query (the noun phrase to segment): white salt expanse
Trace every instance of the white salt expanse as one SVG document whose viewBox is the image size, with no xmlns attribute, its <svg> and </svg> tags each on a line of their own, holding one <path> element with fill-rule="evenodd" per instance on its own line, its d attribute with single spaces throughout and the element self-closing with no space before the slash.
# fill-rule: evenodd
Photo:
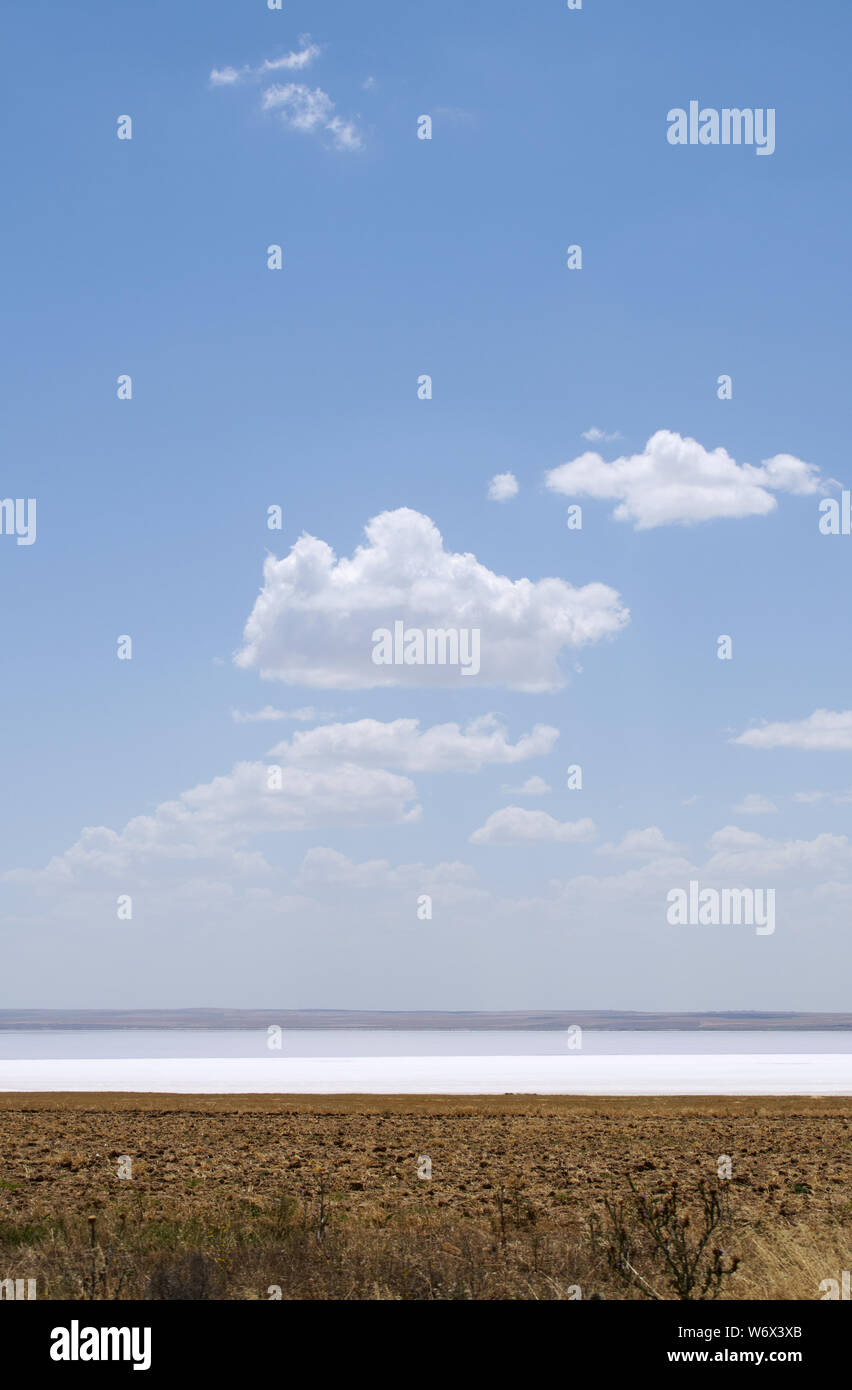
<svg viewBox="0 0 852 1390">
<path fill-rule="evenodd" d="M 3 1059 L 0 1063 L 0 1091 L 112 1091 L 210 1093 L 560 1094 L 593 1095 L 852 1095 L 852 1053 L 744 1053 L 720 1054 L 625 1054 L 368 1056 L 148 1057 Z"/>
</svg>

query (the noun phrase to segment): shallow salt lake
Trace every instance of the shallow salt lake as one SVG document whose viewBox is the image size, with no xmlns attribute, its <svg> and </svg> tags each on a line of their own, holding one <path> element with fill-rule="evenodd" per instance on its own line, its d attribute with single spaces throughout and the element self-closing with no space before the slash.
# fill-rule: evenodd
<svg viewBox="0 0 852 1390">
<path fill-rule="evenodd" d="M 591 1094 L 654 1095 L 679 1094 L 852 1095 L 852 1032 L 612 1031 L 584 1030 L 580 1048 L 568 1032 L 451 1030 L 409 1031 L 360 1030 L 282 1031 L 280 1049 L 268 1047 L 267 1031 L 104 1030 L 96 1031 L 0 1032 L 0 1091 L 145 1091 L 202 1093 Z"/>
</svg>

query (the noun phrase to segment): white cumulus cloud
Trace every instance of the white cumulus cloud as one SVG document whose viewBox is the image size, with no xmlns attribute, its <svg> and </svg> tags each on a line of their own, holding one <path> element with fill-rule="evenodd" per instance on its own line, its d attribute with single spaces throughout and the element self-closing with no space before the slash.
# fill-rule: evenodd
<svg viewBox="0 0 852 1390">
<path fill-rule="evenodd" d="M 597 852 L 629 858 L 647 859 L 678 854 L 681 852 L 679 847 L 666 839 L 659 827 L 652 826 L 642 829 L 631 829 L 624 836 L 620 843 L 603 845 Z"/>
<path fill-rule="evenodd" d="M 822 834 L 811 840 L 773 840 L 734 826 L 728 826 L 714 833 L 709 842 L 712 854 L 703 871 L 709 875 L 728 875 L 742 881 L 751 875 L 767 877 L 772 887 L 772 876 L 793 873 L 799 876 L 807 873 L 823 875 L 847 872 L 852 865 L 852 849 L 846 836 Z"/>
<path fill-rule="evenodd" d="M 620 457 L 608 464 L 598 453 L 588 452 L 547 472 L 544 480 L 551 491 L 570 497 L 586 496 L 617 503 L 612 514 L 616 520 L 632 522 L 638 531 L 671 524 L 692 524 L 717 519 L 768 515 L 777 507 L 776 492 L 804 495 L 820 492 L 819 469 L 788 454 L 778 454 L 757 466 L 737 463 L 722 447 L 708 450 L 695 440 L 668 430 L 659 430 L 648 441 L 642 453 Z"/>
<path fill-rule="evenodd" d="M 345 724 L 324 725 L 309 731 L 296 733 L 270 750 L 269 757 L 281 759 L 289 764 L 343 762 L 366 766 L 391 767 L 408 771 L 477 771 L 485 764 L 512 764 L 551 752 L 559 735 L 556 728 L 539 724 L 513 744 L 509 743 L 507 729 L 491 714 L 470 721 L 463 730 L 457 722 L 437 725 L 421 731 L 419 719 L 403 718 L 388 722 L 367 718 Z"/>
<path fill-rule="evenodd" d="M 443 903 L 469 901 L 488 896 L 478 884 L 478 874 L 473 867 L 457 861 L 439 863 L 430 867 L 422 863 L 392 866 L 387 860 L 380 859 L 357 863 L 333 848 L 317 847 L 306 852 L 296 881 L 297 885 L 306 890 L 331 885 L 383 894 L 409 892 L 412 901 L 421 893 L 438 894 Z"/>
<path fill-rule="evenodd" d="M 852 711 L 833 711 L 818 709 L 809 716 L 797 721 L 770 723 L 745 731 L 730 742 L 759 749 L 786 748 L 813 751 L 852 751 Z"/>
<path fill-rule="evenodd" d="M 366 542 L 349 558 L 339 558 L 325 541 L 303 534 L 285 558 L 266 558 L 262 589 L 245 626 L 243 645 L 234 658 L 238 666 L 259 671 L 264 678 L 317 688 L 358 689 L 398 685 L 464 686 L 474 682 L 530 691 L 558 690 L 566 681 L 557 661 L 564 649 L 575 649 L 615 635 L 629 622 L 629 614 L 616 590 L 596 581 L 578 588 L 559 578 L 513 580 L 492 572 L 472 555 L 445 551 L 440 532 L 430 518 L 406 507 L 375 516 L 366 526 Z M 376 665 L 373 660 L 373 631 L 393 628 L 398 620 L 407 628 L 480 630 L 481 668 L 477 676 L 462 677 L 458 665 Z"/>
<path fill-rule="evenodd" d="M 165 861 L 215 860 L 218 868 L 233 864 L 234 855 L 251 836 L 280 831 L 296 831 L 324 826 L 360 826 L 366 823 L 402 823 L 419 819 L 421 808 L 415 803 L 415 788 L 410 779 L 389 772 L 344 764 L 329 769 L 281 768 L 280 786 L 270 788 L 270 763 L 241 762 L 231 772 L 182 793 L 178 799 L 161 803 L 152 814 L 134 817 L 120 833 L 106 827 L 86 827 L 75 844 L 40 871 L 14 870 L 2 876 L 10 882 L 72 884 L 90 872 L 129 878 Z M 265 865 L 261 856 L 247 856 L 256 867 Z"/>
<path fill-rule="evenodd" d="M 533 842 L 583 843 L 593 839 L 597 831 L 594 822 L 587 818 L 572 822 L 560 822 L 546 812 L 511 806 L 494 813 L 488 817 L 485 823 L 470 835 L 470 842 L 476 844 L 523 844 Z"/>
</svg>

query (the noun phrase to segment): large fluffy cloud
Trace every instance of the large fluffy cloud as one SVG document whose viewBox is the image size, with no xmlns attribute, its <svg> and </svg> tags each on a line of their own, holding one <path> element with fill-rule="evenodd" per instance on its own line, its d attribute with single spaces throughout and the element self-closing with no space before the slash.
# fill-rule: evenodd
<svg viewBox="0 0 852 1390">
<path fill-rule="evenodd" d="M 388 722 L 369 719 L 321 726 L 310 731 L 296 733 L 273 748 L 268 756 L 278 757 L 290 764 L 344 762 L 401 769 L 412 772 L 423 771 L 479 770 L 484 764 L 511 764 L 550 753 L 559 735 L 557 729 L 544 725 L 537 725 L 514 744 L 509 743 L 506 728 L 492 715 L 485 715 L 469 722 L 463 730 L 456 722 L 439 725 L 420 731 L 420 720 L 403 718 Z"/>
<path fill-rule="evenodd" d="M 812 715 L 797 721 L 769 723 L 746 731 L 730 741 L 737 744 L 760 749 L 785 748 L 813 751 L 852 751 L 852 711 L 831 711 L 818 708 Z"/>
<path fill-rule="evenodd" d="M 263 586 L 245 628 L 243 646 L 234 659 L 243 668 L 256 670 L 266 678 L 315 687 L 351 689 L 398 685 L 441 685 L 459 688 L 480 682 L 531 691 L 555 690 L 565 683 L 557 661 L 563 649 L 581 647 L 616 634 L 630 619 L 616 591 L 600 582 L 577 588 L 560 578 L 513 580 L 492 572 L 472 555 L 446 552 L 439 530 L 426 515 L 404 508 L 374 517 L 365 528 L 367 540 L 350 558 L 337 558 L 328 543 L 304 534 L 284 559 L 266 558 Z M 408 628 L 480 629 L 481 667 L 478 675 L 463 678 L 457 665 L 375 665 L 372 659 L 374 629 L 392 629 L 398 620 Z"/>
<path fill-rule="evenodd" d="M 608 464 L 597 452 L 588 452 L 546 473 L 546 485 L 551 491 L 574 498 L 585 496 L 618 503 L 612 514 L 616 520 L 633 522 L 637 531 L 670 524 L 691 524 L 716 519 L 766 515 L 778 506 L 774 493 L 813 494 L 820 490 L 818 469 L 788 454 L 778 454 L 757 466 L 737 463 L 722 447 L 709 450 L 693 439 L 663 429 L 652 436 L 641 453 L 620 457 Z"/>
</svg>

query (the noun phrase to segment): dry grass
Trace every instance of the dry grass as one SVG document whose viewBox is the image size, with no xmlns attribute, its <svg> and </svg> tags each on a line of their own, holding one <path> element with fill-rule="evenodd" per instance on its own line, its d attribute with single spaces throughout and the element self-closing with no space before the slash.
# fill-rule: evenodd
<svg viewBox="0 0 852 1390">
<path fill-rule="evenodd" d="M 590 1228 L 605 1221 L 607 1199 L 624 1199 L 631 1183 L 650 1197 L 667 1192 L 676 1180 L 688 1211 L 702 1179 L 715 1181 L 718 1158 L 730 1155 L 733 1177 L 722 1185 L 724 1217 L 718 1241 L 739 1266 L 722 1284 L 723 1298 L 816 1299 L 821 1281 L 852 1267 L 852 1178 L 848 1166 L 852 1100 L 722 1098 L 114 1096 L 0 1096 L 0 1278 L 37 1278 L 40 1298 L 267 1298 L 277 1285 L 283 1298 L 364 1299 L 557 1299 L 575 1297 L 642 1298 L 644 1285 L 630 1288 L 613 1271 Z M 673 1297 L 647 1242 L 636 1232 L 637 1269 L 661 1297 Z M 432 1159 L 432 1178 L 419 1180 L 416 1167 L 422 1154 Z M 117 1176 L 123 1155 L 133 1158 L 132 1180 Z"/>
</svg>

